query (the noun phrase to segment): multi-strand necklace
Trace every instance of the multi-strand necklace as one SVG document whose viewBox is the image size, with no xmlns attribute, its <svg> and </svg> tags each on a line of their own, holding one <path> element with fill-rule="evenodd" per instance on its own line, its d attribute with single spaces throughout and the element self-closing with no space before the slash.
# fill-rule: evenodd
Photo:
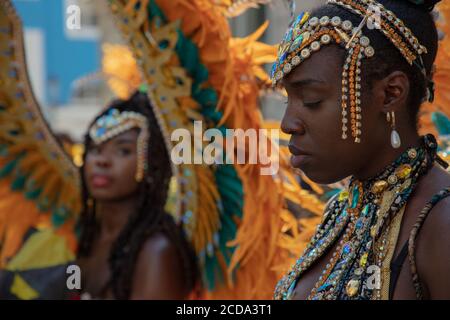
<svg viewBox="0 0 450 320">
<path fill-rule="evenodd" d="M 383 285 L 382 270 L 386 271 L 386 261 L 393 252 L 404 208 L 420 177 L 426 173 L 433 162 L 436 155 L 436 143 L 433 136 L 425 136 L 421 147 L 409 149 L 379 175 L 366 181 L 351 180 L 347 189 L 341 192 L 331 203 L 326 210 L 323 220 L 303 254 L 290 271 L 278 284 L 275 291 L 275 299 L 290 299 L 301 276 L 332 247 L 336 248 L 316 284 L 310 293 L 307 299 L 316 300 L 347 299 L 380 299 Z"/>
</svg>

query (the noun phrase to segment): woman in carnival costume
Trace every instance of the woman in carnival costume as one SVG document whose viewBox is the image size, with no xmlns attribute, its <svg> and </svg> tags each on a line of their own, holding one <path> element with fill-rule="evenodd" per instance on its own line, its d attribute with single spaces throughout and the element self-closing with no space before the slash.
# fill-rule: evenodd
<svg viewBox="0 0 450 320">
<path fill-rule="evenodd" d="M 323 220 L 303 254 L 276 287 L 275 299 L 347 300 L 364 299 L 442 299 L 450 297 L 450 279 L 444 276 L 450 269 L 449 242 L 450 175 L 443 169 L 448 166 L 437 154 L 438 144 L 433 135 L 419 136 L 417 128 L 418 111 L 423 102 L 434 100 L 433 66 L 438 50 L 438 33 L 430 11 L 438 1 L 344 0 L 331 0 L 309 13 L 302 13 L 290 26 L 279 48 L 279 55 L 272 73 L 273 82 L 284 86 L 288 94 L 287 109 L 281 129 L 291 135 L 289 147 L 292 154 L 291 165 L 302 169 L 309 178 L 318 183 L 330 183 L 352 176 L 349 185 L 331 201 L 325 210 Z M 443 91 L 440 104 L 449 91 Z"/>
</svg>

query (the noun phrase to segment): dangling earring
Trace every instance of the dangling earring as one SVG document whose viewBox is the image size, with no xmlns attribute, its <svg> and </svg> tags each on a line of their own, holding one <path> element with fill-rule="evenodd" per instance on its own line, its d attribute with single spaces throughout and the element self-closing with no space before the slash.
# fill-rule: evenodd
<svg viewBox="0 0 450 320">
<path fill-rule="evenodd" d="M 387 113 L 387 120 L 391 125 L 392 130 L 391 133 L 391 144 L 394 149 L 396 149 L 400 148 L 401 144 L 401 140 L 399 134 L 396 130 L 395 113 L 394 111 Z"/>
<path fill-rule="evenodd" d="M 94 206 L 94 201 L 90 196 L 87 200 L 87 206 L 89 211 L 93 211 L 92 210 Z"/>
</svg>

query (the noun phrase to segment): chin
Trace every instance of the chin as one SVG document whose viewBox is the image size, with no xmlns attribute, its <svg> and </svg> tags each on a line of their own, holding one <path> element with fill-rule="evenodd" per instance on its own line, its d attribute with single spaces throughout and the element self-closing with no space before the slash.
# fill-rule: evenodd
<svg viewBox="0 0 450 320">
<path fill-rule="evenodd" d="M 331 167 L 325 168 L 313 168 L 309 167 L 305 167 L 300 169 L 309 179 L 315 183 L 323 185 L 326 185 L 335 183 L 341 181 L 343 178 L 326 171 Z"/>
<path fill-rule="evenodd" d="M 106 190 L 94 190 L 90 192 L 89 191 L 89 196 L 93 198 L 94 200 L 99 201 L 110 201 L 114 199 L 116 197 L 110 191 Z"/>
</svg>

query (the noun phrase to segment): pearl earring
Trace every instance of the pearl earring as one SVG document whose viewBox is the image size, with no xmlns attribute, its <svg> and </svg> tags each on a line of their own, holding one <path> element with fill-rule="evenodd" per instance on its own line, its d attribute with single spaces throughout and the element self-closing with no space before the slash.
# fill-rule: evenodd
<svg viewBox="0 0 450 320">
<path fill-rule="evenodd" d="M 396 149 L 400 148 L 401 144 L 401 139 L 399 134 L 396 130 L 395 113 L 394 111 L 387 113 L 387 120 L 391 125 L 392 130 L 391 133 L 391 144 L 394 149 Z"/>
</svg>

